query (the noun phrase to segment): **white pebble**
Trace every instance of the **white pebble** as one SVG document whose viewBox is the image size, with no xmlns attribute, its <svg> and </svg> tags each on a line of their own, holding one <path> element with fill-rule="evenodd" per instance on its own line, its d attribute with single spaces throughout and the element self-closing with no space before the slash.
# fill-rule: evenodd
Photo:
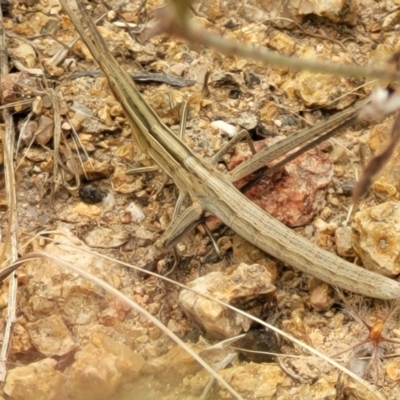
<svg viewBox="0 0 400 400">
<path fill-rule="evenodd" d="M 219 129 L 224 132 L 231 138 L 235 136 L 238 132 L 238 128 L 237 127 L 227 123 L 226 122 L 221 120 L 219 120 L 211 122 L 211 126 L 214 128 L 215 128 Z"/>
<path fill-rule="evenodd" d="M 132 202 L 127 206 L 126 211 L 130 213 L 132 216 L 132 220 L 136 222 L 138 222 L 142 221 L 145 217 L 145 215 L 141 208 L 139 208 L 136 204 Z"/>
</svg>

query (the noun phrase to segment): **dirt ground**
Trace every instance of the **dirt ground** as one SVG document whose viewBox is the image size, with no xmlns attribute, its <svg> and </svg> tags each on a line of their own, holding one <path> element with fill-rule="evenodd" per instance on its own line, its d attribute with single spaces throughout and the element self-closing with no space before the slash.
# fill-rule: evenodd
<svg viewBox="0 0 400 400">
<path fill-rule="evenodd" d="M 0 371 L 7 367 L 7 378 L 0 388 L 3 399 L 199 399 L 209 379 L 207 373 L 146 318 L 113 295 L 66 267 L 65 263 L 98 276 L 142 306 L 200 354 L 217 364 L 230 353 L 233 357 L 220 373 L 245 399 L 363 399 L 376 397 L 330 365 L 306 353 L 303 349 L 254 325 L 250 334 L 235 346 L 300 357 L 252 356 L 230 348 L 212 354 L 204 349 L 220 340 L 186 316 L 178 301 L 181 288 L 140 271 L 143 266 L 183 284 L 210 273 L 227 271 L 243 263 L 263 265 L 276 288 L 272 299 L 263 297 L 261 318 L 327 355 L 334 356 L 342 364 L 373 384 L 385 399 L 399 399 L 400 361 L 398 343 L 384 343 L 375 348 L 363 339 L 376 335 L 396 339 L 400 334 L 396 305 L 345 293 L 346 300 L 327 285 L 269 257 L 209 215 L 206 220 L 222 253 L 219 257 L 201 225 L 176 245 L 182 260 L 172 273 L 172 251 L 161 252 L 154 244 L 171 221 L 177 193 L 172 181 L 156 170 L 133 172 L 133 168 L 153 165 L 152 160 L 138 149 L 122 110 L 90 54 L 56 0 L 15 0 L 1 2 L 7 49 L 9 73 L 2 76 L 0 99 L 2 112 L 9 111 L 16 133 L 5 139 L 9 118 L 2 116 L 2 147 L 12 139 L 16 204 L 6 191 L 8 169 L 4 155 L 0 212 L 3 243 L 12 239 L 4 254 L 11 259 L 36 251 L 50 256 L 27 262 L 19 271 L 15 321 L 6 363 L 0 356 Z M 111 51 L 125 71 L 141 73 L 135 84 L 166 125 L 178 133 L 185 101 L 188 112 L 184 139 L 189 147 L 208 161 L 231 139 L 231 129 L 246 128 L 259 149 L 331 116 L 369 94 L 373 85 L 360 78 L 341 78 L 306 72 L 294 72 L 285 67 L 268 67 L 165 35 L 146 38 L 146 33 L 154 25 L 153 12 L 164 3 L 154 0 L 145 2 L 112 0 L 105 4 L 98 2 L 84 3 L 92 18 L 105 17 L 97 24 Z M 351 214 L 351 191 L 369 157 L 381 149 L 394 117 L 377 124 L 358 121 L 252 189 L 248 196 L 274 216 L 319 246 L 362 264 L 352 240 L 360 225 L 352 226 L 353 216 L 360 210 L 398 199 L 396 154 L 379 181 Z M 348 2 L 348 13 L 302 13 L 288 2 L 194 2 L 196 22 L 226 37 L 298 57 L 352 64 L 382 66 L 399 49 L 398 32 L 400 17 L 396 1 Z M 226 154 L 218 167 L 224 172 L 250 155 L 248 144 L 240 143 Z M 12 302 L 7 279 L 0 291 L 1 326 L 6 327 L 8 305 Z M 205 398 L 230 399 L 228 392 L 214 383 Z M 398 276 L 396 260 L 388 275 Z M 14 215 L 14 228 L 10 234 L 10 215 Z M 249 301 L 240 308 L 252 311 Z"/>
</svg>

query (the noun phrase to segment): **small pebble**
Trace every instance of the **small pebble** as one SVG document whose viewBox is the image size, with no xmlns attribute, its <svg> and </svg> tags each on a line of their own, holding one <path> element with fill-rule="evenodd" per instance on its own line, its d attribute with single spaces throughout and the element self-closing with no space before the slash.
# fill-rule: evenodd
<svg viewBox="0 0 400 400">
<path fill-rule="evenodd" d="M 252 330 L 247 332 L 245 336 L 236 342 L 235 346 L 240 348 L 250 350 L 249 352 L 239 350 L 241 357 L 249 361 L 252 361 L 256 363 L 273 362 L 276 360 L 276 356 L 271 354 L 264 354 L 267 353 L 281 353 L 280 345 L 280 341 L 276 333 L 272 331 L 262 329 L 264 330 Z"/>
<path fill-rule="evenodd" d="M 352 244 L 352 231 L 351 227 L 346 226 L 344 227 L 340 227 L 336 229 L 335 234 L 336 249 L 339 255 L 343 257 L 350 257 L 355 255 Z"/>
<path fill-rule="evenodd" d="M 132 202 L 127 206 L 125 211 L 130 213 L 134 222 L 138 222 L 142 221 L 145 217 L 145 215 L 141 208 L 134 203 Z"/>
<path fill-rule="evenodd" d="M 81 200 L 88 204 L 94 204 L 99 203 L 102 201 L 106 194 L 105 192 L 99 189 L 94 185 L 92 184 L 82 186 L 79 190 L 79 196 Z"/>
<path fill-rule="evenodd" d="M 116 18 L 116 12 L 114 10 L 110 10 L 107 14 L 107 20 L 111 22 L 112 21 Z"/>
<path fill-rule="evenodd" d="M 314 289 L 313 289 L 310 295 L 310 302 L 314 309 L 318 311 L 324 311 L 329 310 L 332 305 L 334 301 L 333 297 L 331 295 L 332 290 L 328 284 L 324 283 L 319 285 Z"/>
<path fill-rule="evenodd" d="M 354 181 L 344 181 L 341 186 L 342 191 L 343 195 L 348 196 L 352 196 L 353 192 L 356 182 Z"/>
</svg>

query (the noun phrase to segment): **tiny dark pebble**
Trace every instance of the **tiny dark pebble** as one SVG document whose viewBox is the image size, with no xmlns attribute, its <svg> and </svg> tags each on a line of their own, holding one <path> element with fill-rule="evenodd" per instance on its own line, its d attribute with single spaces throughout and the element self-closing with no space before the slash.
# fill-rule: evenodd
<svg viewBox="0 0 400 400">
<path fill-rule="evenodd" d="M 227 29 L 235 29 L 238 25 L 237 23 L 232 21 L 233 20 L 230 20 L 223 26 Z"/>
<path fill-rule="evenodd" d="M 327 141 L 325 141 L 319 145 L 319 150 L 323 152 L 324 153 L 328 153 L 333 151 L 333 146 L 331 142 Z"/>
<path fill-rule="evenodd" d="M 352 196 L 356 182 L 354 181 L 344 181 L 341 185 L 341 187 L 343 195 L 348 196 Z"/>
<path fill-rule="evenodd" d="M 229 98 L 234 99 L 240 98 L 239 97 L 241 93 L 240 90 L 236 89 L 231 89 L 229 92 Z"/>
<path fill-rule="evenodd" d="M 254 85 L 259 85 L 261 82 L 260 78 L 252 73 L 249 73 L 245 75 L 245 80 L 248 87 L 252 87 Z"/>
<path fill-rule="evenodd" d="M 90 184 L 82 186 L 79 190 L 79 195 L 80 199 L 86 203 L 90 204 L 94 204 L 99 203 L 103 200 L 106 195 L 107 194 L 103 191 L 99 189 L 94 185 L 93 184 Z"/>
<path fill-rule="evenodd" d="M 276 334 L 272 331 L 261 329 L 263 330 L 252 330 L 247 333 L 244 337 L 233 344 L 233 346 L 243 349 L 251 350 L 253 352 L 249 352 L 238 350 L 241 358 L 258 363 L 267 362 L 274 362 L 277 356 L 273 355 L 267 354 L 254 353 L 254 351 L 275 353 L 281 354 L 280 342 Z"/>
<path fill-rule="evenodd" d="M 284 116 L 281 118 L 282 126 L 295 126 L 296 124 L 296 123 L 295 119 L 291 116 Z"/>
</svg>

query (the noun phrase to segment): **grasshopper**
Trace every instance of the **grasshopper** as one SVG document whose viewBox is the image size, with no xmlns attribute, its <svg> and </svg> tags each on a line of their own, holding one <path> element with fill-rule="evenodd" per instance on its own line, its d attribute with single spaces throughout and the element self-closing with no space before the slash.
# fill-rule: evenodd
<svg viewBox="0 0 400 400">
<path fill-rule="evenodd" d="M 254 245 L 276 258 L 300 270 L 334 286 L 364 295 L 382 299 L 390 299 L 400 297 L 400 283 L 352 264 L 320 248 L 297 234 L 262 210 L 248 199 L 234 187 L 233 182 L 265 165 L 265 163 L 295 148 L 300 144 L 339 129 L 356 118 L 357 111 L 366 101 L 361 101 L 354 106 L 339 113 L 329 120 L 297 133 L 282 144 L 278 144 L 246 161 L 228 174 L 223 174 L 212 165 L 197 155 L 176 135 L 164 124 L 143 98 L 129 76 L 120 66 L 110 52 L 95 25 L 78 2 L 79 12 L 89 34 L 85 30 L 78 18 L 68 5 L 66 0 L 59 0 L 75 26 L 81 37 L 102 70 L 116 99 L 120 102 L 135 139 L 142 152 L 147 153 L 173 180 L 180 192 L 177 202 L 180 206 L 185 198 L 189 197 L 192 203 L 175 218 L 160 239 L 167 247 L 174 245 L 180 238 L 194 228 L 205 211 L 214 214 L 225 224 Z"/>
</svg>

